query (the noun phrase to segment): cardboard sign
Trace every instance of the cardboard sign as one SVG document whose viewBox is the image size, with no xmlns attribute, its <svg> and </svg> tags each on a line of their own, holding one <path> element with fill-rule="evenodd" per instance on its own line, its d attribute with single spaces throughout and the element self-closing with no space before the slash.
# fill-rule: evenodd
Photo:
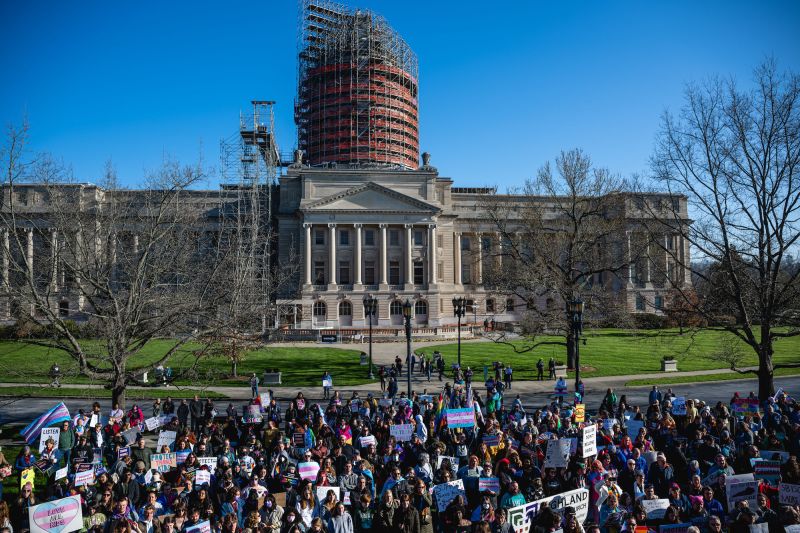
<svg viewBox="0 0 800 533">
<path fill-rule="evenodd" d="M 738 398 L 733 400 L 733 409 L 734 413 L 740 416 L 756 416 L 759 412 L 759 403 L 758 399 L 744 398 Z"/>
<path fill-rule="evenodd" d="M 66 498 L 40 504 L 28 508 L 30 528 L 30 533 L 69 533 L 83 528 L 83 520 L 80 496 L 71 496 Z"/>
<path fill-rule="evenodd" d="M 500 491 L 500 485 L 499 478 L 495 477 L 479 477 L 479 492 L 490 491 L 498 495 Z"/>
<path fill-rule="evenodd" d="M 92 469 L 82 472 L 76 473 L 74 479 L 74 486 L 78 487 L 94 483 L 95 479 L 95 473 L 94 469 Z"/>
<path fill-rule="evenodd" d="M 447 409 L 446 414 L 448 427 L 453 428 L 471 428 L 475 426 L 475 413 L 473 408 L 463 408 L 461 409 Z"/>
<path fill-rule="evenodd" d="M 597 454 L 596 441 L 596 432 L 597 428 L 593 423 L 583 428 L 582 442 L 583 452 L 583 459 Z"/>
<path fill-rule="evenodd" d="M 457 496 L 461 495 L 466 502 L 466 494 L 464 489 L 463 480 L 457 480 L 433 486 L 433 491 L 439 512 L 443 512 L 447 507 Z"/>
<path fill-rule="evenodd" d="M 177 457 L 176 453 L 166 453 L 162 454 L 155 454 L 151 455 L 151 468 L 159 472 L 167 472 L 173 468 L 177 468 Z"/>
<path fill-rule="evenodd" d="M 372 444 L 377 446 L 377 442 L 376 439 L 374 435 L 367 435 L 369 436 L 360 437 L 359 440 L 360 444 L 362 448 L 365 448 Z"/>
<path fill-rule="evenodd" d="M 145 421 L 145 426 L 148 431 L 153 431 L 159 427 L 161 426 L 161 421 L 159 417 L 150 417 L 152 418 L 147 418 Z"/>
<path fill-rule="evenodd" d="M 301 479 L 315 481 L 319 470 L 321 465 L 313 461 L 308 462 L 302 462 L 298 464 L 298 472 Z"/>
<path fill-rule="evenodd" d="M 320 503 L 324 502 L 326 500 L 328 491 L 332 490 L 335 494 L 336 501 L 340 501 L 340 488 L 332 486 L 326 486 L 322 487 L 316 487 L 316 494 L 317 498 Z"/>
<path fill-rule="evenodd" d="M 574 417 L 576 423 L 581 423 L 585 421 L 585 404 L 575 404 Z"/>
<path fill-rule="evenodd" d="M 395 437 L 398 442 L 410 441 L 414 429 L 412 424 L 397 424 L 390 426 L 390 435 Z"/>
<path fill-rule="evenodd" d="M 60 428 L 45 427 L 41 429 L 40 438 L 39 451 L 40 455 L 45 448 L 47 440 L 51 438 L 53 439 L 56 450 L 58 447 L 60 432 Z"/>
<path fill-rule="evenodd" d="M 672 401 L 672 415 L 683 416 L 687 415 L 687 410 L 686 401 L 685 397 L 675 397 Z"/>
<path fill-rule="evenodd" d="M 512 508 L 508 512 L 508 520 L 515 533 L 530 533 L 532 526 L 545 507 L 549 507 L 559 515 L 563 516 L 566 507 L 570 506 L 575 508 L 578 523 L 584 523 L 589 513 L 589 489 L 581 488 L 549 497 Z"/>
<path fill-rule="evenodd" d="M 185 530 L 186 533 L 211 533 L 210 521 L 206 520 L 198 523 L 192 526 L 187 526 Z"/>
<path fill-rule="evenodd" d="M 195 477 L 194 481 L 195 487 L 199 487 L 205 484 L 211 484 L 211 472 L 204 470 L 197 470 L 195 473 Z"/>
<path fill-rule="evenodd" d="M 800 484 L 779 483 L 779 503 L 782 505 L 789 505 L 791 506 L 800 505 Z"/>
<path fill-rule="evenodd" d="M 568 464 L 569 460 L 570 442 L 569 438 L 562 438 L 557 441 L 553 440 L 548 442 L 544 467 L 546 468 L 565 468 Z"/>
<path fill-rule="evenodd" d="M 198 457 L 197 460 L 199 465 L 208 467 L 209 473 L 215 473 L 218 462 L 217 457 Z"/>
<path fill-rule="evenodd" d="M 664 518 L 667 509 L 670 505 L 669 499 L 661 499 L 649 500 L 641 499 L 640 501 L 647 515 L 647 520 L 659 520 Z"/>
<path fill-rule="evenodd" d="M 160 451 L 164 445 L 168 445 L 171 449 L 175 441 L 177 435 L 175 431 L 160 431 L 157 445 L 157 449 Z"/>
</svg>

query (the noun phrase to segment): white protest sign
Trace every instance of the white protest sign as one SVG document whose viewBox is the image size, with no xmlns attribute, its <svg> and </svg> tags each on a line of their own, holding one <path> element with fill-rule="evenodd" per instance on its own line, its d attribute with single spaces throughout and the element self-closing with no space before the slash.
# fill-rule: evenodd
<svg viewBox="0 0 800 533">
<path fill-rule="evenodd" d="M 324 378 L 322 381 L 322 387 L 331 387 L 333 386 L 332 381 L 332 377 L 327 377 L 329 378 Z"/>
<path fill-rule="evenodd" d="M 529 533 L 532 524 L 545 507 L 549 507 L 558 514 L 563 516 L 566 507 L 570 506 L 575 509 L 578 523 L 583 523 L 589 515 L 589 489 L 581 488 L 511 508 L 508 512 L 508 521 L 515 533 Z"/>
<path fill-rule="evenodd" d="M 196 487 L 202 486 L 202 485 L 211 483 L 211 472 L 204 470 L 196 470 L 195 473 L 195 478 L 194 483 Z"/>
<path fill-rule="evenodd" d="M 162 450 L 162 446 L 167 445 L 171 447 L 174 443 L 177 435 L 175 431 L 160 431 L 157 444 L 157 450 L 160 451 Z"/>
<path fill-rule="evenodd" d="M 60 432 L 60 428 L 54 428 L 46 427 L 41 429 L 40 437 L 39 452 L 40 453 L 44 450 L 47 440 L 51 438 L 53 439 L 55 445 L 55 449 L 59 448 L 58 447 Z"/>
<path fill-rule="evenodd" d="M 125 440 L 126 444 L 131 444 L 136 441 L 138 433 L 138 428 L 133 428 L 122 432 L 122 435 Z"/>
<path fill-rule="evenodd" d="M 89 426 L 89 427 L 94 428 L 100 421 L 100 417 L 96 414 L 92 414 L 90 419 Z"/>
<path fill-rule="evenodd" d="M 68 467 L 66 466 L 62 468 L 55 471 L 54 480 L 59 480 L 67 477 L 68 471 Z"/>
<path fill-rule="evenodd" d="M 211 533 L 211 528 L 209 520 L 205 520 L 190 526 L 188 525 L 185 526 L 185 533 Z"/>
<path fill-rule="evenodd" d="M 90 469 L 85 471 L 76 473 L 74 479 L 74 486 L 78 487 L 90 484 L 94 482 L 95 478 L 95 469 Z"/>
<path fill-rule="evenodd" d="M 376 439 L 374 435 L 367 435 L 369 436 L 360 437 L 359 440 L 361 447 L 364 448 L 372 444 L 376 445 L 377 443 Z"/>
<path fill-rule="evenodd" d="M 207 466 L 210 473 L 215 473 L 218 462 L 217 457 L 198 457 L 197 459 L 198 463 L 202 466 Z"/>
<path fill-rule="evenodd" d="M 582 441 L 583 451 L 583 459 L 597 454 L 596 443 L 596 433 L 597 427 L 593 424 L 589 424 L 583 428 L 583 437 Z"/>
<path fill-rule="evenodd" d="M 566 437 L 561 439 L 548 441 L 544 468 L 558 468 L 567 467 L 569 460 L 570 440 Z"/>
<path fill-rule="evenodd" d="M 80 495 L 65 498 L 29 507 L 28 512 L 31 533 L 69 533 L 83 528 L 83 519 Z"/>
<path fill-rule="evenodd" d="M 603 422 L 603 426 L 604 430 L 610 431 L 614 428 L 612 427 L 620 422 L 615 418 L 610 418 L 608 419 L 604 419 Z"/>
<path fill-rule="evenodd" d="M 737 502 L 742 501 L 747 501 L 750 509 L 758 509 L 757 498 L 759 483 L 758 481 L 745 481 L 728 484 L 726 478 L 726 484 L 728 504 L 730 509 L 734 509 Z"/>
<path fill-rule="evenodd" d="M 687 414 L 686 400 L 685 397 L 675 397 L 672 401 L 672 414 L 682 416 Z"/>
<path fill-rule="evenodd" d="M 396 424 L 391 426 L 390 427 L 390 435 L 395 437 L 398 442 L 403 442 L 411 440 L 411 437 L 413 433 L 413 424 Z"/>
<path fill-rule="evenodd" d="M 270 403 L 271 400 L 269 392 L 261 392 L 259 395 L 260 401 L 262 408 L 266 408 Z"/>
<path fill-rule="evenodd" d="M 444 460 L 449 460 L 452 471 L 454 475 L 457 473 L 459 463 L 456 457 L 439 455 L 437 462 L 437 469 L 442 467 Z"/>
<path fill-rule="evenodd" d="M 161 421 L 159 417 L 152 417 L 145 420 L 145 425 L 147 430 L 149 431 L 153 431 L 159 427 L 160 427 L 161 423 Z"/>
<path fill-rule="evenodd" d="M 670 505 L 669 499 L 657 499 L 651 500 L 641 499 L 640 501 L 647 515 L 647 520 L 659 520 L 664 518 L 667 509 Z"/>
<path fill-rule="evenodd" d="M 463 480 L 457 480 L 433 486 L 433 490 L 439 512 L 443 512 L 447 508 L 448 504 L 454 500 L 460 494 L 466 501 L 466 494 L 464 489 Z"/>
<path fill-rule="evenodd" d="M 324 486 L 322 487 L 316 487 L 316 494 L 317 498 L 320 503 L 324 502 L 326 500 L 328 491 L 332 491 L 335 493 L 335 497 L 336 501 L 340 501 L 340 488 L 331 486 Z"/>
<path fill-rule="evenodd" d="M 800 505 L 800 484 L 779 483 L 779 503 L 783 505 L 792 505 L 790 506 Z"/>
</svg>

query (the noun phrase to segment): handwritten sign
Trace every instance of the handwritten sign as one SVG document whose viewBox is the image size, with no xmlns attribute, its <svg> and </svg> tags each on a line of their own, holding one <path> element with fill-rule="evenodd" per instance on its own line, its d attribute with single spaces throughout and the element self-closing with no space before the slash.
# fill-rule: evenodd
<svg viewBox="0 0 800 533">
<path fill-rule="evenodd" d="M 211 473 L 215 473 L 218 462 L 217 457 L 198 457 L 197 460 L 199 465 L 208 467 L 208 469 Z"/>
<path fill-rule="evenodd" d="M 94 469 L 92 469 L 82 472 L 76 473 L 74 479 L 74 486 L 78 487 L 94 483 L 95 479 L 95 473 Z"/>
<path fill-rule="evenodd" d="M 757 509 L 757 498 L 759 482 L 757 481 L 749 481 L 734 483 L 729 485 L 726 480 L 728 505 L 730 509 L 734 509 L 737 502 L 742 501 L 747 501 L 750 508 L 753 509 Z"/>
<path fill-rule="evenodd" d="M 413 433 L 413 424 L 396 424 L 391 426 L 390 427 L 390 435 L 395 437 L 398 442 L 403 442 L 411 440 L 411 437 Z"/>
<path fill-rule="evenodd" d="M 659 520 L 664 518 L 666 511 L 670 504 L 669 499 L 657 499 L 651 500 L 641 499 L 640 501 L 647 515 L 647 520 Z"/>
<path fill-rule="evenodd" d="M 24 487 L 30 483 L 32 490 L 34 489 L 35 473 L 34 468 L 28 468 L 21 471 L 20 476 L 20 488 Z"/>
<path fill-rule="evenodd" d="M 68 467 L 66 466 L 62 468 L 57 470 L 56 471 L 54 477 L 55 482 L 56 481 L 66 478 L 68 473 Z"/>
<path fill-rule="evenodd" d="M 455 428 L 471 428 L 475 426 L 475 413 L 473 408 L 464 408 L 460 409 L 446 409 L 446 415 L 448 427 Z"/>
<path fill-rule="evenodd" d="M 370 445 L 377 445 L 377 443 L 376 439 L 374 435 L 367 435 L 369 436 L 360 437 L 359 440 L 361 447 L 364 448 L 368 447 Z"/>
<path fill-rule="evenodd" d="M 495 477 L 479 477 L 479 492 L 490 491 L 496 494 L 500 493 L 500 485 L 499 478 Z"/>
<path fill-rule="evenodd" d="M 457 496 L 461 495 L 466 501 L 466 494 L 464 489 L 463 480 L 457 480 L 433 486 L 433 490 L 439 512 L 445 511 L 447 507 Z"/>
<path fill-rule="evenodd" d="M 322 387 L 327 387 L 329 388 L 333 387 L 332 378 L 333 377 L 322 378 Z"/>
<path fill-rule="evenodd" d="M 617 419 L 615 418 L 609 418 L 603 420 L 603 429 L 607 431 L 611 431 L 613 428 L 613 426 L 619 423 Z"/>
<path fill-rule="evenodd" d="M 31 533 L 68 533 L 82 529 L 83 523 L 81 500 L 81 496 L 71 496 L 65 498 L 29 507 L 28 512 Z"/>
<path fill-rule="evenodd" d="M 800 505 L 800 484 L 779 483 L 779 503 L 783 505 L 788 505 L 793 506 Z"/>
<path fill-rule="evenodd" d="M 583 459 L 597 454 L 596 441 L 596 432 L 597 428 L 593 423 L 583 428 L 582 442 L 583 452 Z"/>
<path fill-rule="evenodd" d="M 570 506 L 575 509 L 578 523 L 582 523 L 586 520 L 589 510 L 589 489 L 581 488 L 525 504 L 512 508 L 508 512 L 508 520 L 515 533 L 529 533 L 531 526 L 546 507 L 563 516 L 566 507 Z"/>
<path fill-rule="evenodd" d="M 569 461 L 570 439 L 566 438 L 563 438 L 556 441 L 554 440 L 548 442 L 545 460 L 544 468 L 563 468 L 567 466 Z"/>
<path fill-rule="evenodd" d="M 271 398 L 270 393 L 268 392 L 261 392 L 259 395 L 260 403 L 262 407 L 262 411 L 270 404 Z"/>
<path fill-rule="evenodd" d="M 41 429 L 40 437 L 39 452 L 41 453 L 45 448 L 47 440 L 52 438 L 56 448 L 58 447 L 60 432 L 60 428 L 45 427 Z"/>
<path fill-rule="evenodd" d="M 157 428 L 161 426 L 161 421 L 159 417 L 150 417 L 152 418 L 147 418 L 145 421 L 145 426 L 148 431 L 153 431 L 157 429 Z"/>
<path fill-rule="evenodd" d="M 138 434 L 138 428 L 133 428 L 122 432 L 122 435 L 125 440 L 126 444 L 130 445 L 131 444 L 136 441 Z"/>
<path fill-rule="evenodd" d="M 177 435 L 175 431 L 160 431 L 157 446 L 157 450 L 162 450 L 164 445 L 172 447 L 176 439 Z"/>
<path fill-rule="evenodd" d="M 151 468 L 159 472 L 167 472 L 173 468 L 177 467 L 177 453 L 165 453 L 163 454 L 155 454 L 151 455 Z"/>
<path fill-rule="evenodd" d="M 211 472 L 204 470 L 197 470 L 195 473 L 195 477 L 194 482 L 196 487 L 204 486 L 202 485 L 211 483 Z"/>
<path fill-rule="evenodd" d="M 585 421 L 585 404 L 576 404 L 575 407 L 574 413 L 575 423 L 581 423 Z"/>
<path fill-rule="evenodd" d="M 317 474 L 321 466 L 317 463 L 312 461 L 310 462 L 302 462 L 298 464 L 298 472 L 301 479 L 308 480 L 316 481 Z"/>
</svg>

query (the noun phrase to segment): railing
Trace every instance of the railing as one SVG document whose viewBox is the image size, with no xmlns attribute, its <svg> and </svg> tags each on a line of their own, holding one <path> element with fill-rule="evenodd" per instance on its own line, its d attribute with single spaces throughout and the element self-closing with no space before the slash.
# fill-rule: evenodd
<svg viewBox="0 0 800 533">
<path fill-rule="evenodd" d="M 339 285 L 338 288 L 339 291 L 352 291 L 353 289 L 353 285 L 351 284 L 349 285 Z"/>
</svg>

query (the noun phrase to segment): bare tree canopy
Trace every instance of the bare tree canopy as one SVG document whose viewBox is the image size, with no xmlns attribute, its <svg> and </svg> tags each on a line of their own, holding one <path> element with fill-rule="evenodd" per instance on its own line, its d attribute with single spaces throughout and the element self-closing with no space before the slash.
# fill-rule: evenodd
<svg viewBox="0 0 800 533">
<path fill-rule="evenodd" d="M 766 61 L 755 70 L 753 87 L 744 91 L 734 80 L 714 80 L 702 85 L 690 85 L 686 91 L 685 104 L 678 115 L 665 114 L 652 164 L 658 186 L 688 197 L 693 224 L 679 225 L 675 215 L 657 215 L 661 223 L 680 232 L 691 243 L 694 258 L 704 263 L 704 268 L 686 264 L 697 282 L 699 297 L 685 296 L 684 302 L 694 308 L 709 325 L 723 328 L 744 341 L 758 356 L 759 396 L 762 400 L 773 394 L 773 373 L 778 367 L 796 366 L 800 363 L 772 365 L 773 344 L 783 338 L 800 334 L 798 307 L 798 271 L 792 259 L 798 252 L 800 205 L 800 109 L 800 78 L 794 73 L 780 73 L 773 61 Z M 728 361 L 736 370 L 741 357 Z"/>
</svg>

